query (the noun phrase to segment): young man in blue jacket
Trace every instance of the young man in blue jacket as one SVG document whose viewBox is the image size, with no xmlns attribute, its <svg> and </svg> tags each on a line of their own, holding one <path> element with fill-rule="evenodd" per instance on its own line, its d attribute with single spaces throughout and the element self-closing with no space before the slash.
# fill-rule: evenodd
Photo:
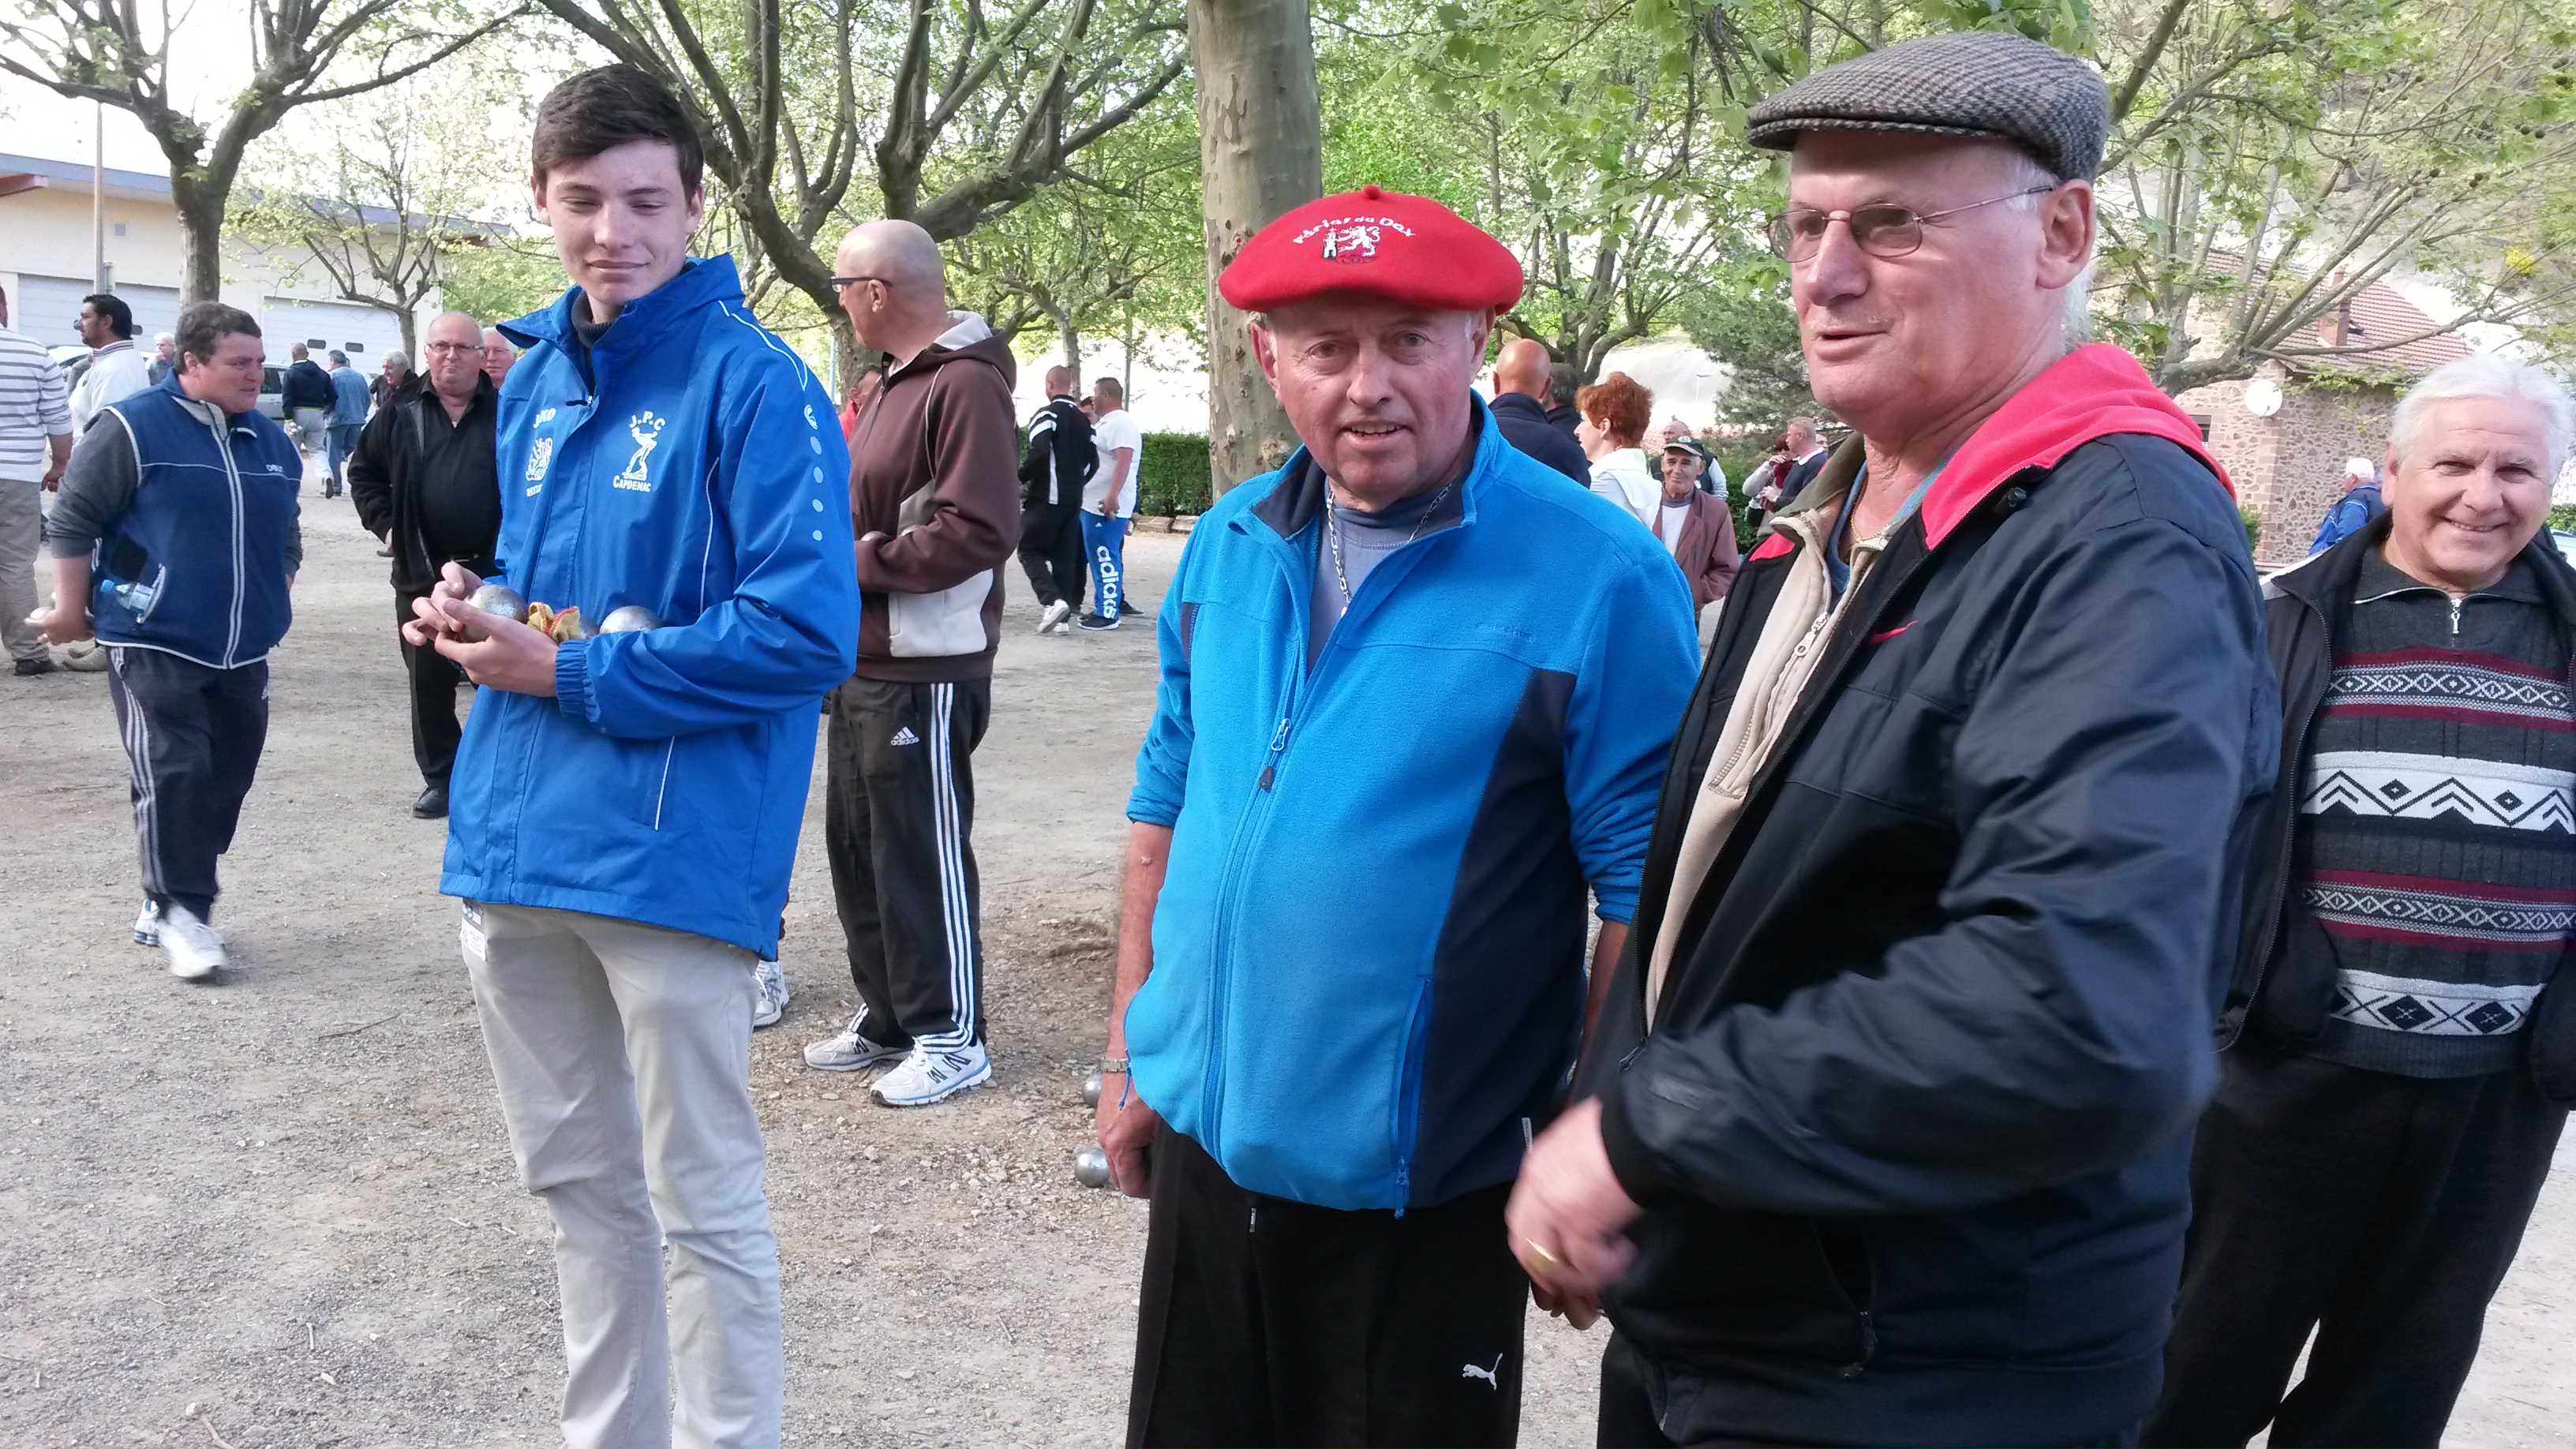
<svg viewBox="0 0 2576 1449">
<path fill-rule="evenodd" d="M 1097 1128 L 1121 1189 L 1152 1200 L 1128 1438 L 1135 1444 L 1511 1444 L 1516 1441 L 1527 1281 L 1504 1240 L 1501 1211 L 1529 1133 L 1555 1113 L 1585 1022 L 1586 893 L 1602 919 L 1596 963 L 1615 958 L 1636 898 L 1657 780 L 1697 659 L 1687 590 L 1668 554 L 1635 519 L 1510 445 L 1471 391 L 1495 312 L 1519 299 L 1523 274 L 1507 249 L 1434 202 L 1369 188 L 1297 208 L 1250 241 L 1220 281 L 1304 446 L 1283 468 L 1237 487 L 1200 521 L 1160 613 L 1161 691 L 1137 769 L 1118 967 Z"/>
<path fill-rule="evenodd" d="M 567 1359 L 561 1431 L 577 1445 L 777 1444 L 783 1386 L 776 1247 L 762 1185 L 762 1140 L 747 1085 L 756 960 L 774 949 L 812 763 L 820 698 L 850 672 L 858 627 L 843 443 L 827 396 L 793 353 L 749 318 L 731 259 L 686 256 L 703 205 L 700 144 L 678 99 L 639 70 L 613 65 L 568 79 L 541 103 L 532 140 L 535 199 L 575 285 L 553 306 L 504 328 L 531 350 L 507 378 L 496 435 L 504 511 L 496 556 L 511 590 L 613 629 L 620 609 L 644 610 L 637 627 L 564 642 L 468 603 L 479 580 L 453 564 L 407 628 L 482 685 L 451 774 L 451 828 L 441 889 L 464 899 L 463 948 L 521 1174 L 554 1218 Z"/>
</svg>

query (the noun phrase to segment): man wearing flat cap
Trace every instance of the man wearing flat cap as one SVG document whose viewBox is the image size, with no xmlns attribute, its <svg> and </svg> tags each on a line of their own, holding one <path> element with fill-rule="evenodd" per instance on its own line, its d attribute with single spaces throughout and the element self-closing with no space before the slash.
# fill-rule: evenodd
<svg viewBox="0 0 2576 1449">
<path fill-rule="evenodd" d="M 1128 1436 L 1132 1444 L 1514 1444 L 1528 1281 L 1503 1235 L 1502 1208 L 1529 1136 L 1555 1113 L 1588 1013 L 1585 907 L 1596 902 L 1605 978 L 1634 905 L 1657 782 L 1696 660 L 1688 595 L 1668 554 L 1634 518 L 1509 445 L 1471 389 L 1496 311 L 1519 299 L 1522 271 L 1503 246 L 1433 201 L 1369 188 L 1294 209 L 1250 240 L 1219 281 L 1303 446 L 1282 468 L 1231 490 L 1194 530 L 1159 616 L 1160 690 L 1138 764 L 1098 1132 L 1120 1188 L 1152 1198 Z"/>
<path fill-rule="evenodd" d="M 2227 485 L 2192 424 L 2118 348 L 2075 345 L 2108 105 L 2102 80 L 2072 57 L 2018 37 L 1966 32 L 1903 44 L 1820 71 L 1752 109 L 1749 139 L 1788 152 L 1788 209 L 1774 221 L 1816 397 L 1857 431 L 1771 524 L 1735 580 L 1670 762 L 1631 937 L 1564 1115 L 1534 1145 L 1507 1216 L 1514 1250 L 1575 1312 L 1601 1303 L 1616 1326 L 1604 1362 L 1601 1444 L 2106 1444 L 2126 1441 L 2154 1399 L 2184 1239 L 2192 1120 L 2216 1080 L 2211 1024 L 2235 938 L 2245 864 L 2279 749 L 2279 706 L 2264 652 L 2257 583 Z"/>
</svg>

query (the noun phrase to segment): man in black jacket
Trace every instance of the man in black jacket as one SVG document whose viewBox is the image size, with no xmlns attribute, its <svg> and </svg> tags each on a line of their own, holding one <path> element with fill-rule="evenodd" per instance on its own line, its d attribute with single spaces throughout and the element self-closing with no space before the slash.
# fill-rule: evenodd
<svg viewBox="0 0 2576 1449">
<path fill-rule="evenodd" d="M 306 454 L 319 450 L 327 440 L 328 427 L 335 402 L 333 389 L 326 371 L 310 358 L 308 347 L 300 341 L 290 345 L 291 364 L 285 369 L 281 384 L 281 406 L 298 430 L 300 447 Z"/>
<path fill-rule="evenodd" d="M 1030 423 L 1018 475 L 1025 488 L 1018 555 L 1041 607 L 1039 632 L 1067 632 L 1083 601 L 1087 570 L 1080 526 L 1082 492 L 1099 463 L 1091 423 L 1072 394 L 1078 378 L 1074 368 L 1058 365 L 1044 375 L 1049 400 Z"/>
<path fill-rule="evenodd" d="M 446 563 L 457 562 L 480 578 L 500 572 L 492 557 L 502 514 L 494 447 L 496 392 L 482 371 L 482 329 L 475 319 L 452 311 L 434 320 L 425 337 L 426 386 L 395 389 L 367 423 L 347 464 L 350 495 L 362 523 L 390 546 L 397 624 L 414 619 L 413 603 L 432 592 Z M 401 643 L 410 688 L 413 746 L 425 787 L 412 806 L 415 817 L 440 818 L 447 814 L 449 777 L 462 731 L 456 716 L 456 693 L 464 678 L 455 666 L 432 649 Z"/>
<path fill-rule="evenodd" d="M 2285 705 L 2281 765 L 2250 883 L 2234 987 L 2222 1017 L 2223 1075 L 2193 1149 L 2193 1218 L 2164 1391 L 2144 1442 L 2196 1446 L 2245 1443 L 2269 1422 L 2273 1445 L 2436 1445 L 2475 1356 L 2484 1310 L 2514 1257 L 2576 1092 L 2576 1003 L 2565 963 L 2576 929 L 2576 572 L 2539 537 L 2576 420 L 2564 389 L 2538 368 L 2483 354 L 2435 370 L 2400 403 L 2387 455 L 2387 509 L 2358 532 L 2266 586 L 2267 634 Z M 2300 1383 L 2283 1392 L 2312 1329 L 2316 1336 Z"/>
<path fill-rule="evenodd" d="M 1493 373 L 1493 394 L 1488 405 L 1507 441 L 1521 451 L 1557 470 L 1589 490 L 1591 467 L 1580 445 L 1550 422 L 1544 400 L 1550 389 L 1551 363 L 1544 345 L 1526 337 L 1507 342 L 1497 355 Z"/>
<path fill-rule="evenodd" d="M 1816 396 L 1858 430 L 1738 574 L 1669 766 L 1628 951 L 1607 991 L 1568 1109 L 1535 1143 L 1507 1221 L 1545 1302 L 1584 1318 L 1602 1304 L 1618 1329 L 1606 1352 L 1600 1443 L 2103 1444 L 2132 1434 L 2154 1399 L 2186 1221 L 2189 1126 L 2217 1077 L 2210 1037 L 2257 814 L 2272 781 L 2279 705 L 2262 657 L 2258 588 L 2232 502 L 2193 425 L 2119 348 L 2068 344 L 2094 235 L 2091 187 L 2109 121 L 2106 86 L 2083 62 L 2021 37 L 1971 31 L 1900 44 L 1820 71 L 1752 109 L 1749 139 L 1792 150 L 1788 211 L 1774 220 Z"/>
</svg>

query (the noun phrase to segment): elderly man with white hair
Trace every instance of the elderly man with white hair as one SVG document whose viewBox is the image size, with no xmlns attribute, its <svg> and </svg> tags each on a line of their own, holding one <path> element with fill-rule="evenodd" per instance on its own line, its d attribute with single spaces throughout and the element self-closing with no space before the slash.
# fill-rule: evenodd
<svg viewBox="0 0 2576 1449">
<path fill-rule="evenodd" d="M 2322 553 L 2351 534 L 2360 530 L 2383 511 L 2385 506 L 2379 486 L 2379 469 L 2367 458 L 2357 456 L 2346 459 L 2341 485 L 2343 491 L 2324 516 L 2309 551 L 2310 556 Z"/>
<path fill-rule="evenodd" d="M 2269 643 L 2285 704 L 2281 769 L 2246 894 L 2245 930 L 2222 1024 L 2224 1076 L 2198 1131 L 2192 1173 L 2195 1211 L 2162 1404 L 2147 1426 L 2147 1444 L 2242 1444 L 2270 1423 L 2272 1444 L 2436 1444 L 2472 1363 L 2487 1302 L 2512 1262 L 2576 1090 L 2576 982 L 2563 964 L 2576 940 L 2576 573 L 2540 535 L 2576 421 L 2561 385 L 2535 367 L 2478 355 L 2436 370 L 2400 403 L 2386 455 L 2387 511 L 2359 533 L 2269 582 Z M 2301 1382 L 2283 1391 L 2313 1329 L 2314 1341 Z"/>
<path fill-rule="evenodd" d="M 2092 187 L 2110 111 L 2104 81 L 2077 58 L 2017 36 L 1968 31 L 1901 44 L 1823 69 L 1751 108 L 1748 140 L 1790 150 L 1787 209 L 1773 222 L 1816 398 L 1856 431 L 1772 523 L 1735 580 L 1671 760 L 1632 939 L 1575 1082 L 1579 1102 L 1538 1138 L 1508 1215 L 1514 1250 L 1563 1303 L 1602 1302 L 1618 1331 L 1605 1352 L 1600 1443 L 2120 1443 L 2152 1404 L 2188 1215 L 2188 1130 L 2218 1075 L 2209 1034 L 2279 730 L 2254 573 L 2234 506 L 2193 425 L 2121 349 L 2069 343 L 2094 236 Z"/>
</svg>

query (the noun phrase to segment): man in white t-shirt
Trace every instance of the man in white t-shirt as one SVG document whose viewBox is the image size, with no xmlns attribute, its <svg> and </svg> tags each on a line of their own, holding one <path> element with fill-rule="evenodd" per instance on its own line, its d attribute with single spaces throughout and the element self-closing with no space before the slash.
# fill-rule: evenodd
<svg viewBox="0 0 2576 1449">
<path fill-rule="evenodd" d="M 135 327 L 128 304 L 111 293 L 97 293 L 84 297 L 74 325 L 83 343 L 93 349 L 85 369 L 73 387 L 67 405 L 76 438 L 101 409 L 151 385 L 148 373 L 148 359 L 133 346 Z"/>
<path fill-rule="evenodd" d="M 1085 488 L 1080 518 L 1085 553 L 1089 562 L 1094 610 L 1077 621 L 1082 629 L 1095 631 L 1117 629 L 1123 606 L 1123 540 L 1130 527 L 1140 489 L 1141 431 L 1124 406 L 1123 385 L 1117 378 L 1103 377 L 1096 381 L 1093 397 L 1094 440 L 1100 464 Z"/>
</svg>

